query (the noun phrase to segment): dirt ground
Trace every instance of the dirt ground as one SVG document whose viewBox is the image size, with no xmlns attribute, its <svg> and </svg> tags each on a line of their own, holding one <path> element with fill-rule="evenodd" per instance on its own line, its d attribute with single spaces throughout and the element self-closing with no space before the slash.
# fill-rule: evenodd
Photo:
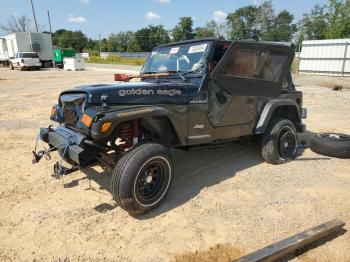
<svg viewBox="0 0 350 262">
<path fill-rule="evenodd" d="M 229 261 L 311 227 L 338 217 L 346 222 L 345 229 L 350 230 L 350 161 L 320 156 L 308 150 L 297 160 L 281 166 L 273 166 L 262 162 L 259 146 L 238 144 L 219 149 L 205 149 L 187 152 L 177 151 L 172 152 L 176 168 L 174 183 L 167 198 L 157 210 L 135 219 L 116 206 L 110 195 L 110 174 L 98 168 L 90 168 L 57 180 L 51 177 L 53 164 L 57 157 L 50 161 L 43 161 L 36 165 L 31 164 L 31 153 L 39 127 L 48 126 L 50 110 L 62 90 L 84 84 L 112 82 L 112 71 L 94 70 L 82 72 L 67 72 L 51 70 L 44 70 L 37 72 L 21 72 L 0 68 L 0 261 Z M 321 85 L 329 82 L 349 84 L 350 79 L 308 76 L 295 76 L 295 82 L 304 93 L 304 104 L 308 109 L 308 118 L 306 122 L 310 131 L 338 131 L 350 133 L 350 90 L 336 92 Z M 295 261 L 350 261 L 350 231 L 332 238 L 297 257 L 290 257 Z"/>
</svg>

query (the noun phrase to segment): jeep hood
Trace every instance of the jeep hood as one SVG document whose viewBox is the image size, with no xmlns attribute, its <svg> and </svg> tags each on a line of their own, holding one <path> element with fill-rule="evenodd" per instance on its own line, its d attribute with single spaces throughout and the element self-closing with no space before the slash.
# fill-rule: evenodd
<svg viewBox="0 0 350 262">
<path fill-rule="evenodd" d="M 186 104 L 194 97 L 198 94 L 199 87 L 193 84 L 187 83 L 161 82 L 157 83 L 149 82 L 137 82 L 133 83 L 126 83 L 106 84 L 90 85 L 80 86 L 73 89 L 62 92 L 60 96 L 70 94 L 86 94 L 86 102 L 89 104 L 99 105 L 104 102 L 110 105 L 115 104 Z"/>
</svg>

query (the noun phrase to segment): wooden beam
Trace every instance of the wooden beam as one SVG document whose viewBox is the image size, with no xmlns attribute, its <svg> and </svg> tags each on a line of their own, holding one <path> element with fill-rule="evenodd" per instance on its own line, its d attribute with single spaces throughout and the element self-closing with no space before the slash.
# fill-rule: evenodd
<svg viewBox="0 0 350 262">
<path fill-rule="evenodd" d="M 339 220 L 332 220 L 300 233 L 288 238 L 275 243 L 241 258 L 240 258 L 233 262 L 266 262 L 275 261 L 280 258 L 287 255 L 300 248 L 306 245 L 310 244 L 327 236 L 341 229 L 345 224 L 345 223 Z"/>
</svg>

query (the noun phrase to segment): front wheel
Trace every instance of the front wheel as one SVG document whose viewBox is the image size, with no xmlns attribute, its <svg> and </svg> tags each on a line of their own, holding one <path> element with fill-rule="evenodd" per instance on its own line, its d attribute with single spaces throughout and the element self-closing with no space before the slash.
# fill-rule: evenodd
<svg viewBox="0 0 350 262">
<path fill-rule="evenodd" d="M 118 162 L 113 172 L 111 185 L 113 196 L 120 207 L 132 214 L 138 215 L 146 213 L 159 205 L 161 201 L 165 198 L 169 190 L 172 181 L 173 173 L 173 166 L 167 148 L 161 145 L 149 143 L 138 146 L 125 154 Z"/>
<path fill-rule="evenodd" d="M 286 119 L 276 119 L 271 121 L 262 139 L 262 155 L 264 159 L 267 163 L 274 164 L 276 165 L 285 163 L 295 158 L 297 151 L 297 144 L 298 142 L 296 129 L 294 125 L 290 120 Z"/>
<path fill-rule="evenodd" d="M 10 70 L 14 70 L 14 67 L 12 63 L 10 63 Z"/>
</svg>

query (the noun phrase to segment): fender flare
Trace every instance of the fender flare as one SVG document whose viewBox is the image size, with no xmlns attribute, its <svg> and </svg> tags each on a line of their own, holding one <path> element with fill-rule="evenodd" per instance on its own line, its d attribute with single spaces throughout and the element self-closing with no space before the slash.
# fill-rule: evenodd
<svg viewBox="0 0 350 262">
<path fill-rule="evenodd" d="M 105 114 L 105 116 L 92 125 L 91 130 L 91 135 L 94 139 L 99 140 L 110 137 L 115 130 L 119 124 L 123 122 L 132 120 L 145 118 L 149 117 L 162 116 L 166 117 L 169 121 L 174 129 L 175 134 L 179 140 L 180 144 L 185 144 L 185 138 L 179 135 L 180 133 L 173 121 L 170 117 L 170 112 L 166 109 L 161 107 L 157 107 L 151 106 L 153 107 L 142 107 L 110 112 Z M 104 122 L 111 122 L 112 126 L 108 132 L 101 134 L 99 131 Z"/>
<path fill-rule="evenodd" d="M 263 134 L 266 130 L 270 122 L 272 116 L 276 109 L 281 107 L 290 106 L 294 107 L 297 114 L 299 124 L 300 122 L 301 124 L 301 116 L 298 104 L 293 100 L 289 99 L 273 99 L 275 100 L 271 100 L 265 104 L 264 108 L 260 116 L 260 118 L 255 129 L 255 134 Z"/>
</svg>

